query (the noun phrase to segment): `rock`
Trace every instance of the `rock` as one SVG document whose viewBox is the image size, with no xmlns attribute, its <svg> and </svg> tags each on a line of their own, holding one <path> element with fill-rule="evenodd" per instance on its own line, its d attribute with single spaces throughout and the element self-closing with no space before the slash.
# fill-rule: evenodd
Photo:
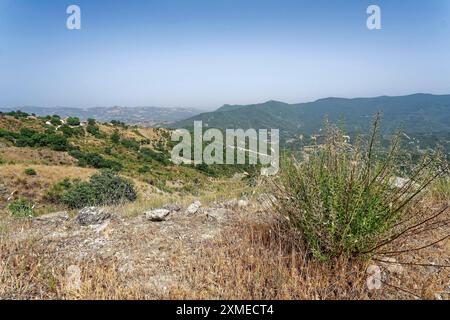
<svg viewBox="0 0 450 320">
<path fill-rule="evenodd" d="M 64 211 L 60 211 L 62 212 L 56 212 L 43 215 L 37 217 L 33 219 L 34 222 L 47 223 L 61 223 L 65 221 L 68 221 L 70 217 L 69 216 L 68 212 Z"/>
<path fill-rule="evenodd" d="M 223 207 L 228 208 L 233 208 L 237 206 L 238 205 L 238 201 L 237 199 L 234 199 L 226 201 L 223 203 Z"/>
<path fill-rule="evenodd" d="M 196 201 L 190 205 L 189 206 L 186 210 L 186 214 L 193 214 L 197 213 L 197 212 L 201 206 L 201 202 L 200 201 Z"/>
<path fill-rule="evenodd" d="M 106 221 L 101 224 L 90 225 L 90 226 L 95 232 L 99 233 L 104 231 L 108 228 L 109 224 L 109 221 Z"/>
<path fill-rule="evenodd" d="M 249 201 L 245 200 L 239 200 L 237 204 L 239 208 L 243 208 L 248 206 L 249 205 Z"/>
<path fill-rule="evenodd" d="M 402 265 L 398 263 L 396 259 L 391 257 L 383 257 L 383 261 L 381 264 L 385 269 L 391 273 L 399 275 L 403 274 L 404 270 L 403 266 Z"/>
<path fill-rule="evenodd" d="M 149 221 L 154 221 L 158 222 L 165 221 L 167 217 L 171 212 L 170 210 L 166 209 L 154 209 L 156 210 L 152 210 L 145 213 L 146 219 L 151 220 Z"/>
<path fill-rule="evenodd" d="M 239 181 L 243 179 L 248 176 L 250 175 L 246 172 L 242 172 L 244 173 L 235 173 L 232 178 L 232 180 Z"/>
<path fill-rule="evenodd" d="M 110 212 L 108 212 L 105 208 L 91 207 L 87 207 L 80 210 L 78 215 L 76 219 L 80 225 L 86 226 L 89 225 L 100 224 L 104 221 L 108 219 L 112 216 Z"/>
<path fill-rule="evenodd" d="M 206 213 L 208 218 L 211 218 L 218 221 L 225 220 L 226 216 L 228 215 L 230 211 L 228 209 L 222 208 L 218 208 L 214 209 L 208 209 Z"/>
<path fill-rule="evenodd" d="M 411 183 L 411 181 L 412 180 L 399 177 L 395 177 L 390 180 L 391 187 L 401 189 L 405 187 L 409 184 L 411 184 L 411 186 L 414 189 L 418 189 L 419 187 L 419 185 L 417 183 L 413 182 Z"/>
<path fill-rule="evenodd" d="M 79 290 L 81 286 L 81 272 L 80 268 L 76 265 L 72 265 L 67 268 L 66 273 L 66 290 L 71 291 L 75 290 Z"/>
<path fill-rule="evenodd" d="M 181 211 L 182 207 L 180 205 L 176 204 L 170 204 L 163 206 L 163 209 L 167 209 L 168 210 L 172 213 Z"/>
</svg>

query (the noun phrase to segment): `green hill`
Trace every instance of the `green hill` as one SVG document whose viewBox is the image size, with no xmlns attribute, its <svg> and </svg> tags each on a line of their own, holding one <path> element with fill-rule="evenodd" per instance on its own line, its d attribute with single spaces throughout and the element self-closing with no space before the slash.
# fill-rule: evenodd
<svg viewBox="0 0 450 320">
<path fill-rule="evenodd" d="M 336 98 L 327 98 L 307 103 L 291 104 L 275 101 L 269 101 L 261 104 L 245 105 L 226 105 L 213 112 L 203 113 L 182 121 L 175 122 L 171 127 L 191 127 L 194 121 L 203 121 L 205 126 L 223 129 L 230 128 L 256 129 L 269 128 L 280 129 L 281 136 L 286 138 L 299 134 L 311 134 L 318 131 L 322 127 L 325 117 L 334 122 L 343 121 L 348 131 L 352 132 L 367 129 L 371 122 L 373 115 L 378 112 L 383 112 L 383 131 L 388 132 L 393 132 L 401 125 L 406 132 L 411 134 L 426 133 L 450 133 L 450 95 L 415 94 L 406 96 L 392 97 L 384 96 L 372 98 L 356 98 L 352 99 Z"/>
</svg>

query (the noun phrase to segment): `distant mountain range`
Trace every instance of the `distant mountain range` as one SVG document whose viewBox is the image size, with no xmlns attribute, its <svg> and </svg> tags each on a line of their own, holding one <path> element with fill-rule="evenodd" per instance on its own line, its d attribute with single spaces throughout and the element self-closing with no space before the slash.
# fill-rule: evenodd
<svg viewBox="0 0 450 320">
<path fill-rule="evenodd" d="M 394 132 L 401 124 L 405 132 L 414 133 L 433 133 L 450 132 L 450 95 L 414 94 L 413 95 L 392 97 L 386 96 L 371 98 L 356 98 L 352 99 L 338 98 L 327 98 L 307 103 L 289 104 L 277 101 L 269 101 L 260 104 L 246 105 L 225 105 L 213 112 L 201 113 L 185 120 L 177 121 L 169 126 L 176 128 L 184 127 L 188 128 L 193 126 L 193 122 L 202 120 L 205 127 L 224 129 L 230 128 L 257 129 L 269 128 L 280 129 L 281 136 L 288 137 L 298 134 L 311 134 L 318 131 L 323 125 L 325 117 L 334 123 L 343 121 L 347 130 L 351 132 L 361 130 L 367 130 L 371 123 L 373 116 L 380 110 L 383 114 L 383 131 L 388 132 Z"/>
<path fill-rule="evenodd" d="M 9 111 L 15 111 L 19 109 L 24 112 L 31 114 L 33 113 L 40 116 L 51 115 L 56 114 L 62 117 L 74 116 L 84 120 L 90 118 L 94 118 L 100 121 L 105 121 L 118 120 L 130 124 L 135 124 L 143 126 L 153 126 L 157 124 L 173 122 L 191 117 L 200 113 L 202 111 L 191 108 L 174 108 L 152 107 L 103 107 L 81 108 L 53 107 L 41 107 L 26 106 L 11 108 L 0 107 L 0 111 L 6 112 Z"/>
<path fill-rule="evenodd" d="M 224 129 L 231 128 L 280 129 L 281 137 L 288 138 L 300 134 L 308 135 L 316 132 L 322 128 L 325 117 L 335 123 L 343 121 L 347 131 L 352 132 L 366 129 L 370 126 L 373 116 L 380 110 L 383 114 L 383 129 L 387 132 L 393 132 L 401 125 L 406 133 L 419 133 L 423 134 L 444 133 L 446 137 L 450 131 L 450 95 L 414 94 L 412 95 L 391 97 L 385 96 L 370 98 L 328 98 L 306 103 L 290 104 L 273 100 L 258 104 L 246 105 L 224 105 L 215 111 L 201 113 L 199 109 L 187 108 L 135 107 L 94 107 L 90 108 L 40 107 L 0 108 L 4 112 L 19 109 L 30 114 L 43 115 L 57 114 L 62 117 L 76 116 L 82 119 L 94 118 L 100 121 L 118 120 L 130 124 L 136 124 L 144 126 L 151 126 L 162 125 L 173 128 L 187 128 L 192 127 L 194 121 L 202 121 L 205 127 Z"/>
</svg>

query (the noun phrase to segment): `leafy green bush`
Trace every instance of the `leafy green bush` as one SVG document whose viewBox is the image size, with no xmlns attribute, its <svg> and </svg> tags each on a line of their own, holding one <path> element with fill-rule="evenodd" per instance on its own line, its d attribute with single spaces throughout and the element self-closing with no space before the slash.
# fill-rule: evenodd
<svg viewBox="0 0 450 320">
<path fill-rule="evenodd" d="M 0 128 L 0 138 L 4 138 L 9 141 L 14 143 L 16 140 L 17 139 L 19 138 L 20 134 L 6 130 L 2 128 Z"/>
<path fill-rule="evenodd" d="M 66 121 L 66 123 L 70 126 L 79 126 L 80 124 L 80 119 L 77 117 L 68 117 Z"/>
<path fill-rule="evenodd" d="M 120 141 L 120 136 L 117 130 L 115 130 L 111 136 L 111 140 L 114 144 L 118 144 Z"/>
<path fill-rule="evenodd" d="M 116 120 L 112 120 L 110 123 L 114 126 L 118 126 L 124 128 L 124 129 L 128 129 L 128 126 L 123 122 Z"/>
<path fill-rule="evenodd" d="M 144 159 L 145 160 L 154 160 L 160 162 L 165 165 L 167 165 L 171 164 L 170 160 L 169 159 L 169 155 L 165 152 L 157 152 L 148 148 L 141 148 L 139 152 L 140 152 L 140 157 Z"/>
<path fill-rule="evenodd" d="M 132 140 L 124 139 L 119 142 L 124 146 L 124 147 L 135 151 L 138 151 L 140 147 L 140 143 L 134 140 Z"/>
<path fill-rule="evenodd" d="M 88 206 L 92 206 L 97 205 L 98 202 L 96 198 L 96 193 L 89 182 L 77 182 L 72 185 L 61 197 L 61 202 L 66 205 L 71 209 L 77 209 L 82 208 Z"/>
<path fill-rule="evenodd" d="M 36 173 L 35 169 L 31 168 L 26 168 L 24 171 L 26 175 L 33 176 L 37 175 L 37 171 Z"/>
<path fill-rule="evenodd" d="M 41 147 L 48 146 L 56 151 L 67 151 L 70 146 L 67 140 L 67 138 L 61 135 L 54 132 L 54 130 L 48 130 L 44 133 L 38 132 L 32 129 L 26 128 L 22 128 L 19 134 L 14 135 L 15 139 L 16 146 L 21 147 Z"/>
<path fill-rule="evenodd" d="M 90 181 L 91 187 L 95 190 L 97 201 L 102 204 L 117 204 L 124 201 L 135 201 L 137 198 L 137 194 L 134 188 L 134 184 L 129 180 L 119 176 L 114 172 L 110 170 L 102 170 L 100 174 L 96 174 L 91 177 Z"/>
<path fill-rule="evenodd" d="M 50 123 L 54 126 L 58 126 L 62 124 L 62 123 L 59 117 L 53 117 L 50 119 Z"/>
<path fill-rule="evenodd" d="M 122 170 L 122 165 L 118 162 L 113 160 L 105 159 L 99 154 L 95 153 L 85 153 L 77 149 L 73 149 L 69 151 L 69 154 L 78 160 L 78 165 L 83 167 L 85 166 L 89 166 L 100 169 L 111 169 L 117 171 Z"/>
<path fill-rule="evenodd" d="M 70 127 L 69 125 L 65 124 L 58 129 L 63 133 L 63 135 L 66 137 L 76 137 L 83 136 L 85 133 L 83 128 L 81 127 Z"/>
<path fill-rule="evenodd" d="M 143 174 L 147 173 L 151 171 L 150 167 L 147 165 L 145 165 L 143 166 L 138 169 L 138 173 Z"/>
<path fill-rule="evenodd" d="M 283 160 L 280 176 L 275 180 L 274 207 L 287 220 L 289 225 L 296 229 L 302 234 L 307 248 L 317 259 L 328 260 L 342 255 L 364 257 L 375 253 L 394 239 L 405 235 L 410 222 L 418 223 L 423 216 L 411 217 L 413 209 L 420 199 L 419 195 L 431 182 L 446 171 L 442 169 L 439 155 L 425 157 L 417 164 L 410 163 L 399 148 L 400 140 L 399 135 L 394 139 L 389 151 L 378 150 L 377 138 L 379 118 L 374 121 L 373 131 L 367 140 L 359 138 L 353 146 L 346 142 L 342 131 L 330 125 L 326 126 L 326 142 L 318 146 L 301 162 L 292 157 Z"/>
<path fill-rule="evenodd" d="M 115 205 L 127 201 L 135 201 L 137 198 L 137 194 L 135 190 L 134 185 L 130 180 L 120 177 L 114 171 L 108 170 L 104 170 L 97 174 L 96 174 L 91 177 L 89 182 L 82 182 L 78 181 L 73 183 L 60 198 L 60 201 L 72 209 L 78 209 L 86 206 L 105 205 Z M 58 186 L 58 191 L 61 190 L 61 186 Z"/>
<path fill-rule="evenodd" d="M 52 150 L 59 151 L 66 151 L 68 150 L 70 146 L 68 142 L 66 137 L 56 134 L 52 134 L 50 135 L 44 136 L 42 137 L 43 145 L 50 146 Z"/>
<path fill-rule="evenodd" d="M 44 197 L 45 200 L 52 203 L 60 203 L 63 195 L 72 185 L 72 183 L 69 178 L 65 177 L 64 180 L 57 183 L 53 185 L 45 192 Z"/>
<path fill-rule="evenodd" d="M 29 116 L 29 114 L 21 111 L 19 110 L 15 111 L 7 112 L 4 114 L 15 117 L 17 119 L 25 118 Z"/>
<path fill-rule="evenodd" d="M 89 119 L 88 126 L 87 124 L 86 131 L 96 137 L 98 137 L 100 135 L 100 131 L 98 126 L 96 125 L 95 120 L 91 119 Z"/>
<path fill-rule="evenodd" d="M 14 201 L 8 205 L 8 208 L 13 216 L 18 217 L 31 217 L 35 216 L 35 213 L 33 207 L 31 203 L 25 199 L 20 198 Z"/>
</svg>

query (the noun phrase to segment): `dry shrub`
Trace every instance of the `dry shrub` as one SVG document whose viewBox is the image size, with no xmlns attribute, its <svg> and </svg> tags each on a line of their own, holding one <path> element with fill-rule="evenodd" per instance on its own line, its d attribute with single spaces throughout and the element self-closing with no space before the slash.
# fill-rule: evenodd
<svg viewBox="0 0 450 320">
<path fill-rule="evenodd" d="M 418 160 L 401 148 L 400 134 L 393 138 L 390 150 L 385 150 L 379 141 L 380 115 L 374 119 L 373 128 L 367 139 L 360 136 L 353 145 L 347 142 L 343 131 L 330 124 L 326 124 L 325 144 L 320 145 L 303 161 L 297 161 L 294 157 L 288 158 L 283 163 L 279 177 L 275 181 L 275 197 L 274 206 L 277 212 L 289 221 L 290 226 L 301 233 L 306 250 L 322 261 L 331 261 L 342 256 L 364 258 L 369 258 L 374 254 L 383 252 L 385 247 L 393 241 L 412 234 L 424 225 L 434 222 L 444 213 L 448 205 L 424 218 L 421 211 L 413 210 L 423 198 L 424 192 L 436 179 L 448 173 L 448 164 L 438 152 L 425 155 Z"/>
</svg>

